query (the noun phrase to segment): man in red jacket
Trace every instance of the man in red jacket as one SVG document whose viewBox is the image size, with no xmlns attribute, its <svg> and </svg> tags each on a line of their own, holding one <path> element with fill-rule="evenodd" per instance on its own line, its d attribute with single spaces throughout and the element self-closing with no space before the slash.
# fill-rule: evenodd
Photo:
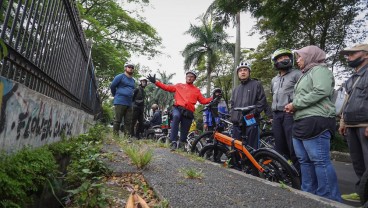
<svg viewBox="0 0 368 208">
<path fill-rule="evenodd" d="M 185 143 L 190 126 L 194 117 L 195 105 L 198 101 L 202 104 L 207 104 L 211 102 L 212 98 L 204 98 L 199 89 L 195 86 L 193 84 L 197 76 L 194 71 L 187 71 L 186 74 L 186 84 L 181 83 L 173 85 L 167 85 L 157 81 L 155 76 L 148 75 L 148 80 L 153 83 L 160 88 L 166 91 L 175 93 L 174 96 L 175 101 L 173 108 L 173 115 L 171 127 L 171 133 L 170 137 L 171 143 L 171 150 L 174 150 L 178 148 L 180 143 Z M 180 142 L 176 142 L 179 129 L 179 122 L 180 124 Z"/>
</svg>

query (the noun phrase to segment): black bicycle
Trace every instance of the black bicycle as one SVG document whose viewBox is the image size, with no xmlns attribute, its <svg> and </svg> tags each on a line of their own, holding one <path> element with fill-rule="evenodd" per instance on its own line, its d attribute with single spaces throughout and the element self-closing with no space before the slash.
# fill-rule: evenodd
<svg viewBox="0 0 368 208">
<path fill-rule="evenodd" d="M 271 122 L 266 120 L 263 118 L 262 117 L 259 121 L 260 125 L 260 142 L 259 140 L 260 148 L 261 148 L 265 147 L 274 149 L 275 145 L 275 140 L 274 135 L 272 131 L 271 124 Z"/>
</svg>

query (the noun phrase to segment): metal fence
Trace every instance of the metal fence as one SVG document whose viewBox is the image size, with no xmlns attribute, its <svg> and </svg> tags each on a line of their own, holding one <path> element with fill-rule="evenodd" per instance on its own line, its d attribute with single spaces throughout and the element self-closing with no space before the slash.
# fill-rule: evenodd
<svg viewBox="0 0 368 208">
<path fill-rule="evenodd" d="M 0 64 L 0 75 L 23 84 L 31 89 L 53 98 L 74 107 L 78 108 L 95 115 L 99 113 L 101 109 L 93 66 L 90 56 L 91 45 L 87 43 L 84 35 L 76 6 L 74 0 L 0 0 L 0 37 L 5 43 L 8 48 L 9 54 Z"/>
</svg>

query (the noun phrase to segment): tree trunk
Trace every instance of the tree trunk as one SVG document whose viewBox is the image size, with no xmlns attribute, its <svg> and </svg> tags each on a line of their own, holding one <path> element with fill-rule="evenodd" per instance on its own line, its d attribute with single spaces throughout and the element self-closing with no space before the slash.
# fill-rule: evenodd
<svg viewBox="0 0 368 208">
<path fill-rule="evenodd" d="M 207 71 L 207 85 L 206 89 L 207 87 L 206 91 L 207 89 L 206 97 L 210 97 L 211 95 L 211 91 L 210 93 L 211 87 L 211 72 L 212 72 L 210 64 L 208 62 Z"/>
<path fill-rule="evenodd" d="M 240 61 L 240 48 L 241 44 L 240 31 L 240 13 L 239 11 L 236 15 L 236 36 L 235 53 L 234 67 L 233 76 L 233 90 L 238 84 L 238 77 L 236 68 Z"/>
</svg>

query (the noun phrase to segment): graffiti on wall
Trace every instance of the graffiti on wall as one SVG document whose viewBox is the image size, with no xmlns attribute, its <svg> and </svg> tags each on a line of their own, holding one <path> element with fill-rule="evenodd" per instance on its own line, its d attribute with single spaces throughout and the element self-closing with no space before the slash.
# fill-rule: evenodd
<svg viewBox="0 0 368 208">
<path fill-rule="evenodd" d="M 20 148 L 25 145 L 40 146 L 60 140 L 61 135 L 70 136 L 86 132 L 86 126 L 85 121 L 89 119 L 90 115 L 69 106 L 30 90 L 22 85 L 8 80 L 2 77 L 0 77 L 0 135 L 0 149 L 7 149 L 15 147 Z"/>
</svg>

